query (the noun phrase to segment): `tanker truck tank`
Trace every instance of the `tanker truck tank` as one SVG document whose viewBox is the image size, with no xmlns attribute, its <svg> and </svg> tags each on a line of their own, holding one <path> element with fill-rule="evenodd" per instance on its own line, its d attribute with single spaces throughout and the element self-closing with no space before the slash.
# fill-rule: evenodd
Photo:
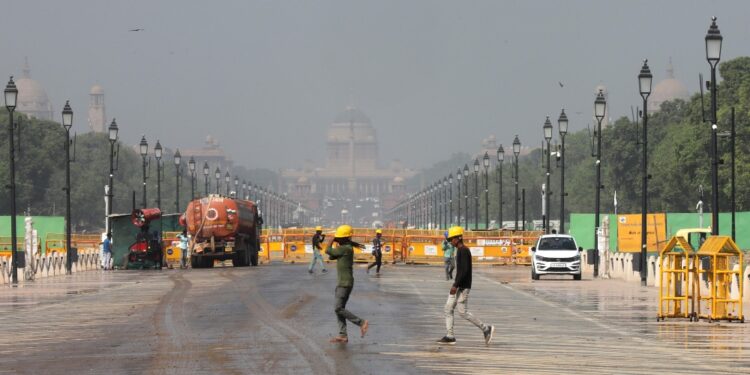
<svg viewBox="0 0 750 375">
<path fill-rule="evenodd" d="M 235 199 L 217 195 L 209 196 L 191 201 L 188 205 L 184 217 L 186 227 L 192 238 L 191 263 L 193 268 L 213 267 L 214 260 L 224 260 L 231 259 L 234 266 L 239 267 L 258 264 L 259 234 L 258 214 L 256 205 L 251 201 Z"/>
</svg>

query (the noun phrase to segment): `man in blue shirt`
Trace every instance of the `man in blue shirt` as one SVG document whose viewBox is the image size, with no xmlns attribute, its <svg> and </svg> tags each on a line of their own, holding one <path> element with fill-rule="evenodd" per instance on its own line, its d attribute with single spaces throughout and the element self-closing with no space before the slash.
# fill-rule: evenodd
<svg viewBox="0 0 750 375">
<path fill-rule="evenodd" d="M 181 253 L 181 259 L 180 268 L 184 269 L 187 268 L 189 251 L 188 249 L 189 241 L 189 237 L 185 229 L 177 237 L 179 241 L 179 246 Z"/>
<path fill-rule="evenodd" d="M 112 235 L 108 232 L 105 239 L 102 244 L 102 253 L 103 257 L 102 262 L 102 266 L 104 270 L 112 270 L 112 264 L 111 259 L 112 255 L 111 240 Z"/>
</svg>

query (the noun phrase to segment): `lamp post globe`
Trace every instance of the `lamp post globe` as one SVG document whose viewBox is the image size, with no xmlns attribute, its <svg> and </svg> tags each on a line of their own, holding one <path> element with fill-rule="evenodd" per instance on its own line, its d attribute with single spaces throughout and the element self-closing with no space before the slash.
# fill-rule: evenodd
<svg viewBox="0 0 750 375">
<path fill-rule="evenodd" d="M 718 27 L 716 23 L 717 18 L 712 16 L 712 22 L 707 33 L 705 37 L 706 57 L 708 61 L 712 68 L 715 68 L 720 60 L 723 38 Z"/>
<path fill-rule="evenodd" d="M 204 192 L 204 193 L 207 197 L 209 193 L 209 179 L 210 169 L 207 162 L 204 162 L 203 170 L 205 187 Z"/>
<path fill-rule="evenodd" d="M 11 76 L 8 82 L 4 91 L 4 96 L 6 109 L 10 112 L 13 112 L 15 109 L 17 104 L 18 90 L 13 79 L 13 76 Z"/>
<path fill-rule="evenodd" d="M 159 140 L 158 139 L 154 149 L 154 154 L 157 161 L 161 159 L 163 155 L 163 149 L 161 145 Z"/>
<path fill-rule="evenodd" d="M 111 123 L 108 128 L 108 135 L 109 141 L 113 143 L 117 141 L 118 137 L 119 129 L 115 119 L 113 117 L 113 119 Z"/>
<path fill-rule="evenodd" d="M 550 142 L 552 138 L 553 129 L 549 116 L 547 116 L 543 126 L 543 132 L 545 141 Z"/>
<path fill-rule="evenodd" d="M 598 122 L 601 122 L 604 118 L 606 110 L 606 100 L 604 96 L 603 90 L 600 89 L 597 94 L 594 104 L 594 115 Z"/>
<path fill-rule="evenodd" d="M 214 176 L 216 180 L 216 194 L 220 194 L 219 193 L 220 186 L 221 172 L 218 166 L 215 170 L 214 175 Z"/>
</svg>

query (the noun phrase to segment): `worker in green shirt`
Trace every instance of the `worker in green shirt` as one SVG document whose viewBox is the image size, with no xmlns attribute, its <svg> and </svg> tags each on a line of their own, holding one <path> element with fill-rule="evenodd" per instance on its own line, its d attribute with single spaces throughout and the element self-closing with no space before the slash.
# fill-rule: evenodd
<svg viewBox="0 0 750 375">
<path fill-rule="evenodd" d="M 345 308 L 353 287 L 353 247 L 364 247 L 350 240 L 354 231 L 350 225 L 341 225 L 337 229 L 333 238 L 326 249 L 326 254 L 328 254 L 331 260 L 337 260 L 337 271 L 338 283 L 335 292 L 335 312 L 338 318 L 339 330 L 339 336 L 332 338 L 330 343 L 348 343 L 347 324 L 347 320 L 360 327 L 362 338 L 366 334 L 369 326 L 368 321 L 358 317 Z"/>
</svg>

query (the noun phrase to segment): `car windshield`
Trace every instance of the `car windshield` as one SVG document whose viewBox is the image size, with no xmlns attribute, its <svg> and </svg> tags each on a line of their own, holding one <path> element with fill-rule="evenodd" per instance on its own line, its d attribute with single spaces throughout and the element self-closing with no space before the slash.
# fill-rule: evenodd
<svg viewBox="0 0 750 375">
<path fill-rule="evenodd" d="M 568 237 L 551 237 L 547 238 L 542 238 L 539 243 L 537 250 L 577 250 L 575 242 L 572 238 Z"/>
</svg>

